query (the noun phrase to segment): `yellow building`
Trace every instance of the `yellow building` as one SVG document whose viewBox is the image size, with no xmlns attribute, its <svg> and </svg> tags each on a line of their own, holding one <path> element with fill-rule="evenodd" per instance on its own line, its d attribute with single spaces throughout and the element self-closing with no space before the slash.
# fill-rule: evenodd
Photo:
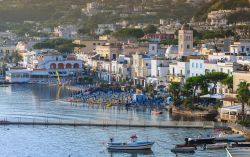
<svg viewBox="0 0 250 157">
<path fill-rule="evenodd" d="M 247 81 L 245 82 L 250 83 L 250 71 L 241 71 L 237 72 L 234 72 L 233 75 L 233 90 L 235 93 L 237 89 L 239 84 L 241 83 L 239 82 L 242 82 Z"/>
<path fill-rule="evenodd" d="M 106 45 L 100 45 L 96 46 L 96 53 L 100 55 L 101 58 L 109 60 L 116 60 L 114 59 L 118 58 L 119 54 L 121 54 L 121 48 L 116 46 Z"/>
</svg>

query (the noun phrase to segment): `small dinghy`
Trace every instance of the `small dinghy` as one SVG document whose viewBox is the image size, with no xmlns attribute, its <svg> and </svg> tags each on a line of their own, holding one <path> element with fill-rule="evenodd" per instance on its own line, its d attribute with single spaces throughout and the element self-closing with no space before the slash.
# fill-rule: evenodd
<svg viewBox="0 0 250 157">
<path fill-rule="evenodd" d="M 162 111 L 158 110 L 156 110 L 156 109 L 152 111 L 152 114 L 155 115 L 159 115 L 163 113 Z"/>
<path fill-rule="evenodd" d="M 112 150 L 146 150 L 151 149 L 152 145 L 153 147 L 154 142 L 144 141 L 137 141 L 137 136 L 135 135 L 133 135 L 129 138 L 131 138 L 131 142 L 117 143 L 113 142 L 113 138 L 110 138 L 110 142 L 108 143 L 107 144 L 107 149 Z"/>
<path fill-rule="evenodd" d="M 215 144 L 209 144 L 205 145 L 205 149 L 225 149 L 227 147 L 227 143 L 217 143 Z"/>
<path fill-rule="evenodd" d="M 171 152 L 176 153 L 194 153 L 196 149 L 195 147 L 176 147 L 172 149 L 171 148 Z"/>
</svg>

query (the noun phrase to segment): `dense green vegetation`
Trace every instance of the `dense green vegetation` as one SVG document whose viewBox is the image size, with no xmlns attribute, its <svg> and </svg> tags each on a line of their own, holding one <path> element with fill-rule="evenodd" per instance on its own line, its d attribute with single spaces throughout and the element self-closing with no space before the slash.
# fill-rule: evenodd
<svg viewBox="0 0 250 157">
<path fill-rule="evenodd" d="M 145 34 L 156 33 L 157 29 L 157 27 L 153 25 L 149 25 L 144 29 L 143 30 Z"/>
<path fill-rule="evenodd" d="M 228 21 L 229 23 L 233 23 L 245 21 L 250 21 L 250 12 L 244 11 L 240 11 L 242 12 L 239 12 L 232 14 L 228 16 Z"/>
<path fill-rule="evenodd" d="M 178 45 L 178 39 L 172 39 L 174 40 L 168 39 L 170 40 L 165 40 L 160 42 L 160 44 L 167 45 Z"/>
<path fill-rule="evenodd" d="M 140 38 L 144 36 L 144 31 L 140 29 L 129 28 L 125 28 L 120 30 L 119 30 L 116 32 L 112 33 L 113 36 L 117 38 Z"/>
<path fill-rule="evenodd" d="M 231 85 L 231 79 L 227 74 L 220 72 L 209 72 L 211 73 L 207 73 L 204 75 L 189 77 L 183 85 L 179 84 L 181 83 L 172 82 L 169 88 L 169 93 L 173 96 L 174 102 L 180 102 L 181 100 L 181 96 L 183 96 L 187 98 L 187 101 L 191 102 L 195 102 L 200 94 L 206 94 L 210 93 L 211 94 L 215 94 L 216 92 L 215 90 L 219 82 L 223 82 L 226 84 Z M 207 87 L 210 87 L 210 91 L 208 91 L 209 88 Z M 199 93 L 197 92 L 199 88 Z"/>
<path fill-rule="evenodd" d="M 72 40 L 60 38 L 56 39 L 49 39 L 44 41 L 40 43 L 35 44 L 33 47 L 35 49 L 55 49 L 62 53 L 71 53 L 73 52 L 75 47 L 81 47 L 84 45 L 79 45 L 72 43 Z"/>
<path fill-rule="evenodd" d="M 202 5 L 196 13 L 194 17 L 196 21 L 205 21 L 207 17 L 207 14 L 212 11 L 216 10 L 225 9 L 234 9 L 238 7 L 240 8 L 249 7 L 250 7 L 249 0 L 212 0 L 211 2 L 205 5 Z M 249 18 L 249 14 L 244 14 L 245 18 Z M 240 18 L 242 18 L 241 16 Z"/>
</svg>

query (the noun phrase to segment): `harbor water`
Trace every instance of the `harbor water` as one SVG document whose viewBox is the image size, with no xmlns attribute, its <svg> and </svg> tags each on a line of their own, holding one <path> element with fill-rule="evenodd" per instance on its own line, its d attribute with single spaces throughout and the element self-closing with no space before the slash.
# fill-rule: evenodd
<svg viewBox="0 0 250 157">
<path fill-rule="evenodd" d="M 153 156 L 160 157 L 176 157 L 170 150 L 176 144 L 184 143 L 184 138 L 197 136 L 201 134 L 205 135 L 212 134 L 217 134 L 211 129 L 173 128 L 140 128 L 118 127 L 96 127 L 80 126 L 76 127 L 68 126 L 41 126 L 9 125 L 1 125 L 0 132 L 1 137 L 0 144 L 1 157 L 70 157 L 121 157 Z M 147 108 L 126 108 L 122 106 L 107 108 L 99 106 L 83 104 L 73 104 L 63 101 L 70 96 L 71 92 L 62 88 L 56 86 L 38 85 L 19 85 L 10 85 L 7 87 L 0 87 L 0 116 L 1 120 L 6 119 L 19 118 L 23 119 L 28 118 L 43 119 L 47 118 L 51 119 L 86 120 L 86 119 L 125 120 L 129 119 L 139 121 L 157 121 L 185 120 L 179 117 L 173 117 L 166 112 L 159 116 L 151 115 L 151 110 Z M 109 138 L 113 137 L 116 142 L 124 142 L 128 141 L 131 134 L 136 134 L 142 140 L 156 141 L 151 151 L 135 152 L 110 152 L 106 150 L 105 145 Z M 178 156 L 203 157 L 208 157 L 212 156 L 223 157 L 227 156 L 225 150 L 203 150 L 199 148 L 194 154 L 178 154 Z"/>
</svg>

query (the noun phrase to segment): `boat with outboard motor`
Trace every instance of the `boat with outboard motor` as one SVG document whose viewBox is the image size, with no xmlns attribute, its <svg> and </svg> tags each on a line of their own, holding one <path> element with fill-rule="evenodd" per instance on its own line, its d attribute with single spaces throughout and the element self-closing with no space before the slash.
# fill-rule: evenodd
<svg viewBox="0 0 250 157">
<path fill-rule="evenodd" d="M 152 145 L 153 147 L 154 142 L 148 141 L 137 141 L 137 136 L 135 135 L 130 136 L 131 140 L 130 142 L 126 142 L 120 143 L 113 142 L 113 138 L 110 138 L 110 142 L 108 143 L 107 144 L 107 149 L 112 150 L 146 150 L 151 149 Z"/>
<path fill-rule="evenodd" d="M 204 144 L 214 144 L 215 142 L 215 138 L 213 137 L 200 137 L 196 138 L 185 138 L 186 144 L 193 144 L 197 145 Z"/>
</svg>

